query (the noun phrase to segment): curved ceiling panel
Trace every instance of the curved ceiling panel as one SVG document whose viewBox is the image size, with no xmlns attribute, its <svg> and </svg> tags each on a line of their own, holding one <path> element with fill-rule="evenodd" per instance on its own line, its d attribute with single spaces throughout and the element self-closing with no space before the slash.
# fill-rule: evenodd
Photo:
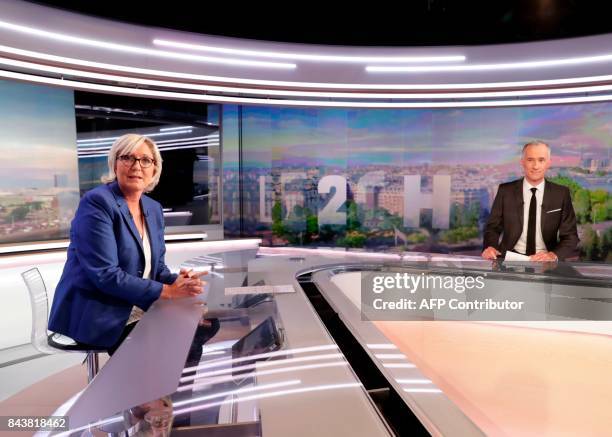
<svg viewBox="0 0 612 437">
<path fill-rule="evenodd" d="M 278 43 L 202 35 L 127 24 L 72 13 L 14 0 L 4 0 L 0 18 L 0 77 L 106 92 L 195 100 L 252 104 L 369 107 L 452 107 L 525 105 L 612 100 L 612 34 L 552 41 L 503 45 L 402 48 L 328 46 Z"/>
</svg>

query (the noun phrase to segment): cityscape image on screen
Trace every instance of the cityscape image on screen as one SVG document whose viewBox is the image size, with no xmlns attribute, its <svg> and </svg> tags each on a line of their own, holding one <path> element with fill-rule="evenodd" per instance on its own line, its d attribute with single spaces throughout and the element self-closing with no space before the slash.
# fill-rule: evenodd
<svg viewBox="0 0 612 437">
<path fill-rule="evenodd" d="M 523 143 L 538 139 L 546 142 L 552 147 L 552 164 L 547 175 L 549 180 L 569 187 L 577 216 L 582 260 L 609 260 L 612 236 L 612 175 L 610 163 L 612 130 L 612 103 L 507 108 L 392 110 L 342 109 L 283 109 L 259 107 L 224 108 L 224 147 L 231 148 L 237 137 L 238 119 L 241 113 L 242 196 L 239 192 L 238 162 L 224 162 L 224 217 L 226 234 L 260 236 L 269 245 L 339 246 L 379 250 L 420 251 L 477 255 L 482 251 L 482 232 L 499 184 L 522 177 L 519 161 Z M 243 221 L 238 220 L 242 201 Z"/>
<path fill-rule="evenodd" d="M 20 83 L 0 81 L 0 129 L 3 133 L 0 139 L 0 172 L 3 176 L 0 180 L 0 243 L 9 243 L 68 238 L 69 227 L 79 201 L 79 191 L 74 104 L 73 91 Z"/>
</svg>

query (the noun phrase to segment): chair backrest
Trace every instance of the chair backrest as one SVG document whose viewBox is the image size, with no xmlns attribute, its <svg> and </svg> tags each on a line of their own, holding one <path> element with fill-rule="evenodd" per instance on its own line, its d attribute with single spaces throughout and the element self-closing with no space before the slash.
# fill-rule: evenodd
<svg viewBox="0 0 612 437">
<path fill-rule="evenodd" d="M 26 271 L 21 274 L 28 289 L 31 304 L 32 318 L 31 342 L 34 347 L 41 352 L 48 353 L 47 333 L 48 319 L 48 301 L 47 290 L 42 276 L 38 268 L 33 268 Z"/>
</svg>

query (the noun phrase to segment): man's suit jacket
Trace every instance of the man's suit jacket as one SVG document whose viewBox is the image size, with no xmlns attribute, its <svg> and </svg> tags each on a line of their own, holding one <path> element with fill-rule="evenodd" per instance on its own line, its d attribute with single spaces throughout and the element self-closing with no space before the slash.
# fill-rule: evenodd
<svg viewBox="0 0 612 437">
<path fill-rule="evenodd" d="M 161 294 L 163 283 L 172 284 L 176 278 L 165 265 L 164 223 L 161 205 L 144 194 L 141 198 L 141 207 L 146 220 L 151 248 L 151 279 L 142 278 L 145 262 L 141 239 L 136 228 L 125 199 L 117 183 L 113 182 L 90 190 L 81 200 L 71 226 L 67 260 L 60 280 L 55 291 L 49 322 L 49 330 L 71 337 L 80 342 L 100 347 L 110 347 L 119 339 L 134 305 L 146 311 Z"/>
<path fill-rule="evenodd" d="M 560 260 L 577 255 L 576 247 L 579 241 L 577 233 L 576 219 L 568 187 L 553 183 L 547 180 L 545 184 L 541 215 L 541 224 L 542 236 L 547 249 L 555 253 Z M 523 184 L 523 179 L 521 179 L 500 185 L 492 207 L 490 215 L 484 231 L 484 248 L 491 246 L 499 250 L 505 257 L 505 251 L 513 249 L 522 234 L 524 217 Z M 499 240 L 501 234 L 501 243 Z"/>
</svg>

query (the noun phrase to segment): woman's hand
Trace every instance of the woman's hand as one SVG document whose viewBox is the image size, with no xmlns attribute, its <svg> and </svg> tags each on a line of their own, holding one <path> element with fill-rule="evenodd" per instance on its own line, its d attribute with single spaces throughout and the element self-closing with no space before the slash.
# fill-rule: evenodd
<svg viewBox="0 0 612 437">
<path fill-rule="evenodd" d="M 194 272 L 193 269 L 189 269 L 181 268 L 179 274 L 181 276 L 183 276 L 187 278 L 192 278 L 197 277 L 195 278 L 200 278 L 200 277 L 208 274 L 208 271 Z"/>
<path fill-rule="evenodd" d="M 184 270 L 182 269 L 179 275 L 173 284 L 164 284 L 160 298 L 165 299 L 175 299 L 196 296 L 203 292 L 204 281 L 199 278 L 208 273 L 205 272 L 196 273 L 190 270 Z"/>
</svg>

